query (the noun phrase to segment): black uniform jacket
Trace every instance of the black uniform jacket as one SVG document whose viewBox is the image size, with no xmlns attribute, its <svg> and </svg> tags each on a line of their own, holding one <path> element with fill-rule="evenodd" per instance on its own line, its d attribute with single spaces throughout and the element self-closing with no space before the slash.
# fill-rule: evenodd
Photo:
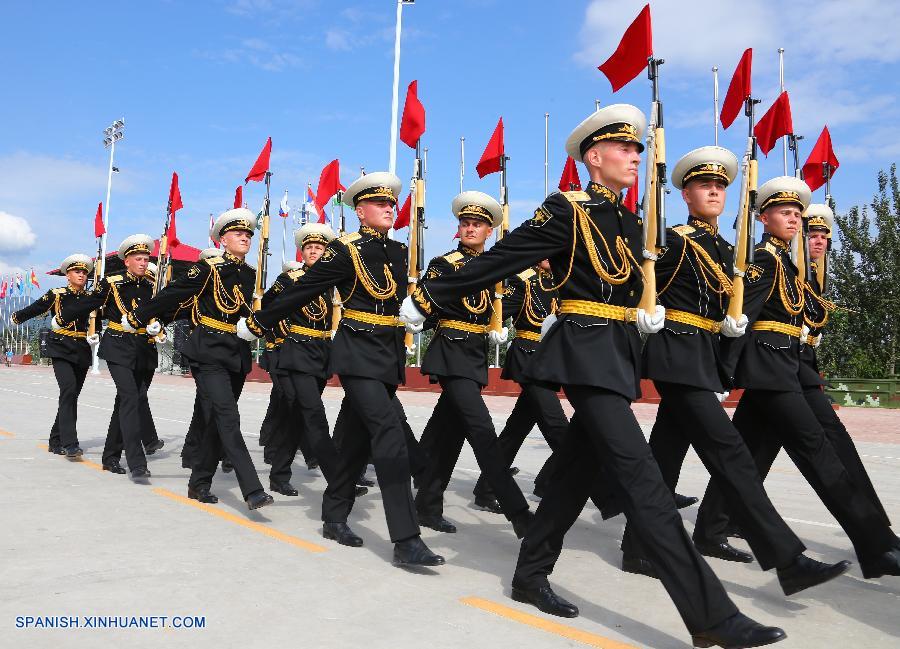
<svg viewBox="0 0 900 649">
<path fill-rule="evenodd" d="M 492 299 L 494 292 L 487 288 L 449 303 L 446 310 L 441 313 L 440 320 L 432 319 L 428 324 L 437 326 L 422 362 L 421 373 L 433 377 L 459 377 L 471 379 L 483 386 L 488 383 L 488 347 L 487 334 L 467 331 L 447 321 L 454 321 L 479 326 L 489 325 L 493 312 Z M 431 279 L 454 273 L 481 254 L 459 243 L 457 249 L 430 261 L 424 277 Z"/>
<path fill-rule="evenodd" d="M 529 383 L 525 376 L 525 371 L 540 343 L 522 336 L 520 332 L 529 333 L 533 336 L 539 336 L 544 318 L 551 314 L 555 314 L 558 306 L 558 291 L 546 291 L 544 287 L 553 287 L 553 275 L 540 269 L 530 268 L 509 279 L 504 293 L 503 306 L 503 317 L 512 317 L 512 322 L 517 334 L 507 349 L 502 378 L 520 383 Z"/>
<path fill-rule="evenodd" d="M 782 332 L 751 329 L 758 322 L 775 322 L 799 328 L 803 323 L 803 283 L 797 276 L 797 269 L 790 259 L 789 245 L 766 233 L 754 251 L 754 263 L 748 267 L 745 277 L 744 312 L 749 322 L 746 335 L 736 339 L 724 338 L 721 343 L 728 367 L 734 367 L 734 384 L 737 388 L 800 392 L 800 384 L 798 379 L 800 343 L 799 338 Z"/>
<path fill-rule="evenodd" d="M 327 338 L 302 331 L 311 330 L 327 335 L 331 328 L 332 305 L 332 297 L 330 292 L 323 292 L 307 304 L 294 311 L 277 326 L 279 338 L 283 337 L 283 341 L 272 356 L 275 366 L 270 368 L 307 374 L 325 379 L 330 376 L 328 369 L 331 344 L 330 334 Z M 261 302 L 264 308 L 287 288 L 295 284 L 310 268 L 305 267 L 281 274 L 266 292 Z"/>
<path fill-rule="evenodd" d="M 337 287 L 345 311 L 331 346 L 329 373 L 375 379 L 391 385 L 402 384 L 405 379 L 405 363 L 404 330 L 396 321 L 400 302 L 406 294 L 407 276 L 407 246 L 371 228 L 363 226 L 358 232 L 345 235 L 330 242 L 323 255 L 305 274 L 284 290 L 248 322 L 249 328 L 273 329 L 278 322 L 327 292 L 332 287 Z M 378 324 L 353 317 L 347 310 L 356 311 L 382 318 L 394 319 L 394 324 Z"/>
<path fill-rule="evenodd" d="M 724 317 L 730 290 L 729 276 L 733 266 L 733 249 L 712 227 L 701 220 L 690 218 L 688 224 L 667 229 L 666 246 L 658 257 L 655 267 L 659 303 L 668 310 L 687 312 L 719 323 Z M 720 361 L 719 335 L 693 325 L 680 322 L 667 318 L 663 329 L 655 335 L 648 336 L 643 351 L 643 377 L 690 386 L 717 392 L 724 392 L 730 381 Z"/>
<path fill-rule="evenodd" d="M 822 333 L 827 323 L 830 311 L 834 309 L 834 304 L 822 298 L 821 291 L 815 275 L 815 262 L 813 262 L 812 280 L 807 283 L 804 306 L 804 320 L 809 329 L 809 336 L 817 336 Z M 800 355 L 799 380 L 802 387 L 822 386 L 824 382 L 821 377 L 817 361 L 816 348 L 801 340 Z"/>
<path fill-rule="evenodd" d="M 234 327 L 239 319 L 250 315 L 256 273 L 255 269 L 233 255 L 223 251 L 222 256 L 203 260 L 191 267 L 185 275 L 172 281 L 152 299 L 139 306 L 128 319 L 134 328 L 143 327 L 154 317 L 177 319 L 180 311 L 189 310 L 194 328 L 181 350 L 183 355 L 194 363 L 219 365 L 230 372 L 248 374 L 251 368 L 250 343 L 237 337 Z"/>
<path fill-rule="evenodd" d="M 90 347 L 85 338 L 89 322 L 89 309 L 84 315 L 65 324 L 62 330 L 71 334 L 83 334 L 78 337 L 58 331 L 50 331 L 47 337 L 46 356 L 65 360 L 80 367 L 90 367 L 92 360 Z M 66 307 L 84 301 L 89 295 L 84 291 L 75 291 L 70 287 L 52 289 L 30 305 L 12 314 L 13 324 L 20 324 L 35 317 L 47 315 L 56 316 Z"/>
<path fill-rule="evenodd" d="M 152 297 L 153 285 L 146 277 L 138 278 L 127 272 L 122 274 L 107 276 L 101 279 L 93 291 L 84 299 L 70 306 L 65 306 L 60 316 L 61 321 L 66 322 L 83 316 L 91 311 L 102 309 L 102 313 L 97 313 L 98 323 L 101 318 L 110 321 L 102 336 L 98 352 L 99 357 L 111 362 L 134 369 L 139 365 L 147 369 L 156 368 L 158 359 L 154 338 L 144 334 L 134 334 L 119 330 L 122 316 L 130 313 Z"/>
<path fill-rule="evenodd" d="M 640 272 L 642 221 L 620 204 L 619 195 L 592 181 L 585 192 L 552 193 L 536 211 L 533 217 L 517 228 L 490 250 L 455 273 L 423 282 L 413 295 L 417 305 L 424 313 L 444 312 L 462 295 L 470 294 L 549 258 L 563 310 L 568 300 L 582 300 L 622 307 L 635 307 L 639 299 L 642 285 Z M 562 384 L 595 386 L 619 393 L 633 401 L 639 393 L 640 337 L 634 324 L 595 315 L 562 314 L 543 339 L 525 373 L 525 378 L 555 388 Z"/>
</svg>

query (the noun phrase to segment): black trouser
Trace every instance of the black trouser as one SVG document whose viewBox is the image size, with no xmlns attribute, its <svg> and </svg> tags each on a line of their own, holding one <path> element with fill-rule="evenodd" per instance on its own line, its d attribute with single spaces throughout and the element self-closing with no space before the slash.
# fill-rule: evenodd
<svg viewBox="0 0 900 649">
<path fill-rule="evenodd" d="M 733 425 L 714 392 L 680 384 L 656 381 L 655 386 L 661 398 L 657 421 L 651 433 L 650 446 L 668 488 L 673 494 L 688 446 L 692 445 L 709 473 L 718 486 L 745 532 L 745 536 L 763 570 L 786 567 L 806 548 L 775 509 L 765 490 L 755 463 L 740 434 Z M 622 545 L 623 554 L 641 556 L 641 540 L 635 537 L 633 526 L 627 525 Z"/>
<path fill-rule="evenodd" d="M 284 398 L 280 382 L 276 376 L 276 371 L 269 372 L 272 382 L 272 388 L 270 392 L 270 397 L 266 412 L 260 430 L 259 445 L 264 447 L 268 446 L 275 436 L 276 430 L 276 422 L 279 415 L 280 404 L 283 402 Z"/>
<path fill-rule="evenodd" d="M 395 542 L 419 535 L 419 529 L 412 499 L 408 445 L 403 425 L 402 405 L 394 397 L 397 387 L 374 379 L 341 375 L 340 380 L 345 392 L 345 401 L 341 408 L 342 414 L 346 410 L 341 443 L 333 479 L 329 481 L 323 497 L 322 520 L 326 522 L 346 522 L 354 503 L 356 482 L 371 453 L 383 501 L 390 538 Z"/>
<path fill-rule="evenodd" d="M 419 490 L 416 496 L 416 509 L 422 515 L 440 516 L 443 512 L 443 494 L 447 487 L 461 450 L 464 440 L 469 440 L 479 466 L 492 489 L 506 517 L 511 520 L 518 514 L 528 509 L 528 505 L 517 484 L 508 471 L 509 464 L 505 460 L 498 443 L 492 420 L 481 394 L 481 386 L 471 379 L 458 377 L 438 377 L 443 393 L 432 415 L 442 426 L 439 439 L 435 440 L 429 456 L 429 464 L 420 477 Z"/>
<path fill-rule="evenodd" d="M 56 380 L 59 387 L 59 398 L 58 409 L 55 421 L 51 429 L 49 444 L 51 448 L 60 446 L 64 448 L 74 445 L 78 445 L 77 430 L 77 401 L 83 386 L 89 366 L 82 367 L 60 358 L 52 358 L 52 364 Z"/>
<path fill-rule="evenodd" d="M 733 422 L 744 438 L 751 453 L 756 457 L 762 445 L 774 435 L 784 447 L 791 459 L 827 508 L 840 524 L 853 544 L 858 558 L 862 561 L 874 558 L 890 549 L 897 539 L 864 491 L 854 483 L 829 441 L 802 393 L 761 390 L 745 390 L 736 409 Z M 695 539 L 718 541 L 724 538 L 728 522 L 726 499 L 717 482 L 711 481 L 707 489 L 694 532 Z"/>
<path fill-rule="evenodd" d="M 142 404 L 147 398 L 147 392 L 154 372 L 140 366 L 134 369 L 117 363 L 107 361 L 108 370 L 116 386 L 116 400 L 103 454 L 104 463 L 114 460 L 119 461 L 124 446 L 126 461 L 130 470 L 147 466 L 143 445 L 144 426 L 142 412 Z M 112 420 L 116 420 L 117 426 L 113 425 Z"/>
<path fill-rule="evenodd" d="M 498 443 L 507 469 L 511 466 L 527 435 L 537 425 L 551 450 L 556 451 L 560 446 L 568 425 L 568 421 L 557 394 L 551 389 L 538 385 L 528 383 L 520 384 L 521 392 L 505 425 L 498 437 Z M 555 461 L 554 457 L 551 453 L 535 479 L 535 486 L 540 489 L 546 489 Z M 477 496 L 494 496 L 483 474 L 476 483 L 473 493 Z"/>
<path fill-rule="evenodd" d="M 211 416 L 204 431 L 199 448 L 194 460 L 189 484 L 190 488 L 209 487 L 223 453 L 232 462 L 244 499 L 250 494 L 263 488 L 258 477 L 240 429 L 240 418 L 237 404 L 246 378 L 243 373 L 233 373 L 218 365 L 198 364 L 193 367 L 200 398 L 208 401 L 211 411 Z"/>
<path fill-rule="evenodd" d="M 670 491 L 665 485 L 655 460 L 626 397 L 600 388 L 584 386 L 566 386 L 565 393 L 576 410 L 560 450 L 559 462 L 566 470 L 557 471 L 522 544 L 514 579 L 515 585 L 528 588 L 545 586 L 561 551 L 565 533 L 577 519 L 585 504 L 601 467 L 606 472 L 634 530 L 640 537 L 647 558 L 653 565 L 688 629 L 694 633 L 711 628 L 737 612 L 721 584 L 694 546 L 684 528 Z"/>
<path fill-rule="evenodd" d="M 279 378 L 286 401 L 286 421 L 280 422 L 270 476 L 272 482 L 289 482 L 292 476 L 291 465 L 301 444 L 305 439 L 310 446 L 310 451 L 318 460 L 326 481 L 333 480 L 337 461 L 337 452 L 329 433 L 329 427 L 323 402 L 321 396 L 326 383 L 325 379 L 297 372 L 287 371 Z"/>
<path fill-rule="evenodd" d="M 196 369 L 192 367 L 192 372 L 195 377 L 195 382 L 197 386 L 192 416 L 182 450 L 181 455 L 188 463 L 192 465 L 198 456 L 198 453 L 204 433 L 209 423 L 211 416 L 209 409 L 209 404 L 202 399 L 199 383 L 196 383 Z"/>
</svg>

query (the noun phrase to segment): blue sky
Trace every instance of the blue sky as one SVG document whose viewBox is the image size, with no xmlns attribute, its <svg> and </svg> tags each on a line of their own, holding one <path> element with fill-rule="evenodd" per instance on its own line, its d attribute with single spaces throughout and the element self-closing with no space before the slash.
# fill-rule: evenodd
<svg viewBox="0 0 900 649">
<path fill-rule="evenodd" d="M 100 131 L 118 117 L 126 118 L 126 137 L 117 150 L 111 205 L 110 248 L 135 231 L 159 236 L 172 170 L 179 172 L 185 209 L 178 214 L 179 238 L 200 248 L 206 245 L 209 214 L 225 210 L 268 135 L 273 138 L 273 250 L 279 258 L 281 242 L 276 203 L 287 188 L 296 206 L 307 182 L 316 184 L 321 166 L 337 156 L 346 185 L 360 172 L 387 169 L 395 7 L 393 0 L 358 2 L 235 0 L 184 2 L 146 0 L 139 3 L 13 3 L 4 8 L 6 30 L 0 49 L 6 67 L 0 118 L 0 274 L 33 266 L 40 274 L 74 251 L 93 253 L 92 219 L 97 203 L 105 198 L 108 157 Z M 473 169 L 500 115 L 505 119 L 513 225 L 528 217 L 544 196 L 544 112 L 550 112 L 550 187 L 556 186 L 564 160 L 564 138 L 600 102 L 630 102 L 647 111 L 651 96 L 644 76 L 614 95 L 596 66 L 606 59 L 644 2 L 628 0 L 563 1 L 420 0 L 405 8 L 400 103 L 409 80 L 419 79 L 419 95 L 426 108 L 428 157 L 427 252 L 432 256 L 449 250 L 455 225 L 448 207 L 458 189 L 459 137 L 466 137 L 466 188 L 497 193 L 497 175 L 479 181 Z M 900 8 L 890 3 L 862 0 L 855 3 L 801 0 L 786 5 L 768 0 L 751 3 L 723 0 L 692 15 L 681 1 L 652 2 L 655 54 L 666 59 L 662 79 L 670 165 L 689 149 L 712 143 L 712 65 L 719 65 L 722 97 L 743 49 L 754 46 L 754 91 L 767 109 L 778 92 L 778 46 L 786 49 L 786 85 L 791 94 L 795 128 L 802 135 L 801 164 L 824 123 L 830 126 L 841 165 L 833 184 L 839 210 L 868 201 L 875 189 L 875 174 L 900 157 L 900 128 L 890 116 L 900 96 L 895 66 L 900 58 Z M 742 117 L 719 141 L 740 156 L 747 138 Z M 782 172 L 780 145 L 761 165 L 761 181 Z M 412 171 L 412 151 L 400 143 L 397 174 L 407 183 Z M 667 205 L 671 224 L 685 218 L 680 196 L 673 192 Z M 263 186 L 254 182 L 244 192 L 251 209 L 259 209 Z M 730 223 L 737 206 L 733 191 L 723 223 Z"/>
</svg>

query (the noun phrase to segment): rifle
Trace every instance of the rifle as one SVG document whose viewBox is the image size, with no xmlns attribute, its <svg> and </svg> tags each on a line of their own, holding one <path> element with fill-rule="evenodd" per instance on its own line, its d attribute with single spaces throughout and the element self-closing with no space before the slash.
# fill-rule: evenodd
<svg viewBox="0 0 900 649">
<path fill-rule="evenodd" d="M 826 249 L 822 259 L 816 264 L 816 278 L 821 291 L 824 294 L 827 288 L 828 275 L 827 273 L 828 261 L 831 250 L 833 233 L 829 233 Z M 831 191 L 831 177 L 833 169 L 829 162 L 823 162 L 823 177 L 825 180 L 826 193 L 825 194 L 825 203 L 834 213 L 835 207 L 835 203 Z M 831 230 L 833 231 L 835 223 L 831 223 Z"/>
<path fill-rule="evenodd" d="M 792 246 L 793 260 L 798 269 L 799 276 L 803 277 L 804 281 L 809 282 L 813 279 L 811 266 L 808 262 L 809 258 L 809 251 L 808 228 L 806 219 L 801 218 L 802 223 L 801 232 L 798 232 L 797 239 Z M 794 165 L 794 174 L 796 178 L 803 179 L 803 174 L 799 159 L 798 141 L 804 138 L 792 133 L 787 135 L 789 148 L 792 152 Z M 804 257 L 801 261 L 801 256 Z"/>
<path fill-rule="evenodd" d="M 409 250 L 407 294 L 412 296 L 425 264 L 424 255 L 425 201 L 425 184 L 420 142 L 417 141 L 412 187 L 415 200 L 409 223 Z M 407 332 L 404 338 L 404 343 L 408 354 L 412 350 L 414 342 L 414 334 Z"/>
<path fill-rule="evenodd" d="M 740 205 L 734 228 L 736 234 L 733 270 L 733 294 L 729 301 L 727 315 L 736 320 L 743 314 L 744 298 L 744 276 L 747 269 L 754 261 L 755 223 L 757 215 L 757 199 L 758 177 L 757 142 L 754 133 L 754 106 L 760 101 L 748 96 L 745 105 L 745 114 L 749 119 L 749 132 L 747 146 L 742 163 L 742 181 Z"/>
<path fill-rule="evenodd" d="M 650 57 L 648 67 L 648 75 L 652 83 L 652 101 L 651 116 L 647 134 L 646 180 L 645 191 L 641 208 L 643 219 L 643 251 L 644 259 L 642 263 L 643 288 L 638 307 L 650 313 L 656 312 L 657 298 L 655 268 L 655 260 L 666 242 L 665 208 L 666 176 L 665 135 L 664 131 L 662 102 L 659 98 L 658 75 L 658 66 L 664 63 L 664 60 Z"/>
<path fill-rule="evenodd" d="M 342 316 L 343 309 L 340 294 L 336 286 L 334 291 L 331 330 L 333 337 L 337 330 Z M 343 198 L 343 192 L 339 190 L 337 194 L 337 199 L 339 203 L 340 216 L 338 238 L 344 236 L 346 228 Z M 332 216 L 333 214 L 333 206 L 332 208 Z"/>
<path fill-rule="evenodd" d="M 93 275 L 92 288 L 96 290 L 99 280 L 99 269 L 101 264 L 102 248 L 102 237 L 98 237 L 98 251 L 93 270 L 94 271 Z M 97 311 L 95 310 L 90 312 L 87 336 L 93 336 L 96 334 L 97 326 Z"/>
<path fill-rule="evenodd" d="M 258 253 L 258 266 L 257 270 L 253 301 L 253 311 L 258 311 L 261 307 L 261 300 L 266 287 L 268 259 L 269 227 L 270 193 L 271 172 L 266 171 L 265 176 L 265 186 L 266 188 L 262 212 L 262 219 L 260 239 Z"/>
<path fill-rule="evenodd" d="M 502 220 L 496 238 L 496 243 L 502 241 L 509 229 L 509 211 L 507 177 L 507 162 L 509 158 L 504 153 L 501 157 L 500 180 L 500 192 L 502 212 Z M 504 291 L 504 281 L 500 281 L 495 286 L 495 295 L 492 304 L 492 314 L 489 326 L 490 331 L 501 332 L 503 323 L 502 302 Z M 499 364 L 499 348 L 498 346 L 497 360 Z"/>
<path fill-rule="evenodd" d="M 166 215 L 163 233 L 159 240 L 159 248 L 157 260 L 157 272 L 154 283 L 153 292 L 153 296 L 156 296 L 165 286 L 170 278 L 171 270 L 169 246 L 168 245 L 168 233 L 171 221 L 172 213 L 172 200 L 170 196 L 166 210 Z"/>
</svg>

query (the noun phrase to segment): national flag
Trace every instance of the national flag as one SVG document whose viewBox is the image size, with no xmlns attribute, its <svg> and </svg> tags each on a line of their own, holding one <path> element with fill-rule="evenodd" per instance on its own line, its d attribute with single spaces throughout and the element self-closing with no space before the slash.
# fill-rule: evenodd
<svg viewBox="0 0 900 649">
<path fill-rule="evenodd" d="M 637 214 L 638 198 L 638 174 L 636 174 L 634 182 L 631 187 L 628 188 L 623 200 L 623 205 L 630 211 L 635 214 Z"/>
<path fill-rule="evenodd" d="M 411 213 L 411 199 L 412 193 L 411 191 L 400 209 L 393 225 L 393 229 L 396 230 L 409 226 Z"/>
<path fill-rule="evenodd" d="M 288 218 L 290 212 L 290 208 L 288 204 L 288 193 L 286 189 L 280 203 L 279 212 L 279 216 L 283 218 Z"/>
<path fill-rule="evenodd" d="M 236 209 L 242 207 L 243 203 L 242 190 L 242 186 L 238 185 L 235 191 L 235 194 L 233 206 Z"/>
<path fill-rule="evenodd" d="M 616 92 L 636 77 L 648 64 L 648 59 L 653 55 L 652 44 L 652 32 L 650 7 L 648 3 L 625 32 L 615 52 L 602 64 L 598 68 L 608 79 L 612 86 L 612 91 Z"/>
<path fill-rule="evenodd" d="M 105 225 L 103 219 L 102 206 L 102 202 L 99 202 L 97 210 L 95 216 L 94 226 L 95 234 L 95 238 L 99 238 L 106 232 Z"/>
<path fill-rule="evenodd" d="M 326 165 L 321 172 L 318 186 L 314 202 L 319 215 L 318 223 L 326 223 L 326 216 L 325 207 L 331 197 L 345 189 L 340 180 L 339 160 L 335 159 Z"/>
<path fill-rule="evenodd" d="M 37 278 L 33 268 L 31 270 L 30 279 L 30 283 L 34 286 L 40 288 L 40 285 Z"/>
<path fill-rule="evenodd" d="M 479 161 L 475 167 L 480 179 L 486 175 L 500 171 L 503 157 L 505 156 L 504 139 L 504 130 L 502 118 L 501 116 L 497 125 Z"/>
<path fill-rule="evenodd" d="M 316 200 L 315 196 L 312 191 L 311 187 L 308 183 L 306 193 L 306 202 L 315 205 L 315 200 Z"/>
<path fill-rule="evenodd" d="M 745 101 L 751 94 L 752 48 L 748 48 L 743 54 L 738 64 L 728 88 L 720 115 L 720 122 L 725 130 L 733 123 Z"/>
<path fill-rule="evenodd" d="M 788 92 L 784 90 L 770 108 L 755 126 L 754 131 L 760 149 L 766 156 L 774 148 L 775 144 L 780 137 L 793 133 L 792 117 Z"/>
<path fill-rule="evenodd" d="M 272 147 L 272 141 L 270 136 L 264 146 L 256 161 L 251 169 L 245 179 L 245 184 L 250 181 L 262 181 L 269 169 L 271 151 Z"/>
<path fill-rule="evenodd" d="M 16 273 L 15 283 L 16 289 L 20 297 L 24 295 L 24 282 L 22 277 L 20 273 Z"/>
<path fill-rule="evenodd" d="M 418 141 L 421 136 L 425 131 L 425 112 L 424 107 L 419 100 L 417 96 L 417 81 L 413 80 L 409 85 L 404 107 L 401 123 L 399 138 L 408 146 L 415 149 Z"/>
<path fill-rule="evenodd" d="M 831 176 L 839 168 L 839 162 L 833 150 L 831 137 L 827 126 L 825 126 L 810 153 L 802 169 L 804 179 L 813 191 L 825 184 L 824 169 L 824 163 L 828 163 L 831 168 Z"/>
<path fill-rule="evenodd" d="M 581 190 L 582 188 L 575 161 L 571 156 L 568 156 L 565 163 L 558 187 L 560 191 L 565 192 L 570 191 Z"/>
<path fill-rule="evenodd" d="M 1 285 L 0 283 L 0 299 L 5 299 L 6 297 L 8 286 L 8 282 L 4 279 Z"/>
<path fill-rule="evenodd" d="M 170 215 L 170 220 L 167 234 L 168 246 L 173 247 L 179 246 L 180 242 L 177 237 L 176 220 L 176 211 L 183 208 L 177 172 L 173 172 L 168 203 Z"/>
</svg>

